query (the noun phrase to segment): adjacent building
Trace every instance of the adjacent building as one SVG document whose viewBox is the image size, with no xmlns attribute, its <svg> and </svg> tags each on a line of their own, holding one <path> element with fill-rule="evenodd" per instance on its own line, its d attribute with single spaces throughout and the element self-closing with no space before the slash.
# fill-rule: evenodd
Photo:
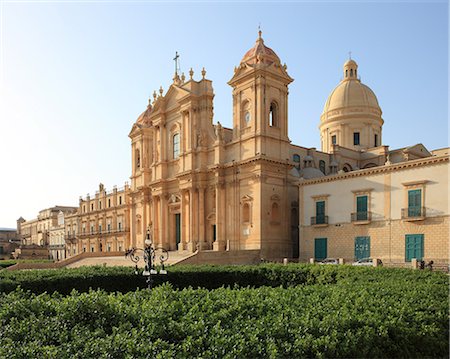
<svg viewBox="0 0 450 359">
<path fill-rule="evenodd" d="M 77 207 L 65 206 L 57 206 L 59 205 L 39 211 L 37 218 L 27 221 L 21 217 L 18 221 L 18 228 L 21 239 L 23 245 L 35 245 L 44 247 L 48 247 L 50 243 L 50 231 L 56 227 L 58 227 L 58 216 L 61 211 L 65 215 L 69 214 L 77 210 Z"/>
<path fill-rule="evenodd" d="M 127 183 L 123 188 L 114 187 L 110 192 L 106 190 L 103 184 L 100 184 L 98 190 L 93 197 L 89 195 L 79 200 L 79 206 L 74 213 L 65 216 L 64 221 L 65 244 L 66 256 L 68 257 L 85 252 L 109 252 L 124 251 L 130 247 L 129 232 L 129 187 Z"/>
<path fill-rule="evenodd" d="M 10 259 L 11 255 L 19 245 L 20 241 L 18 233 L 16 229 L 12 228 L 0 228 L 0 259 Z"/>
</svg>

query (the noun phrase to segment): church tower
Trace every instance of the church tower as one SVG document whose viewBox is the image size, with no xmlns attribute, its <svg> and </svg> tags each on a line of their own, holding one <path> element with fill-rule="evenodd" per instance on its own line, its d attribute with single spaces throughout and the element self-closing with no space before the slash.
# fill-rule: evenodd
<svg viewBox="0 0 450 359">
<path fill-rule="evenodd" d="M 274 51 L 266 46 L 260 30 L 255 45 L 244 55 L 232 78 L 228 83 L 233 89 L 233 122 L 232 137 L 227 156 L 238 167 L 238 178 L 231 177 L 228 170 L 229 179 L 237 183 L 235 191 L 226 192 L 237 210 L 230 218 L 230 222 L 241 224 L 231 232 L 230 249 L 259 249 L 262 257 L 281 258 L 293 256 L 293 243 L 291 233 L 291 210 L 298 195 L 296 186 L 290 182 L 290 141 L 288 135 L 288 85 L 294 80 L 288 75 L 286 65 L 282 65 L 280 59 Z M 298 236 L 294 241 L 298 242 Z"/>
<path fill-rule="evenodd" d="M 288 86 L 293 80 L 287 73 L 287 65 L 282 65 L 280 60 L 274 51 L 265 45 L 260 31 L 255 44 L 243 57 L 239 66 L 235 68 L 234 77 L 227 83 L 233 87 L 233 139 L 245 144 L 250 138 L 255 151 L 241 151 L 240 159 L 260 155 L 277 158 L 285 158 L 288 142 L 289 144 L 287 111 L 288 107 Z"/>
</svg>

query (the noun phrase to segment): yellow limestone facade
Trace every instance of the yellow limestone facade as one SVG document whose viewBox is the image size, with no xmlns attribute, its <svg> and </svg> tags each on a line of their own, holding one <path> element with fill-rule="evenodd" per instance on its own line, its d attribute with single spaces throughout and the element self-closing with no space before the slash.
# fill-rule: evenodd
<svg viewBox="0 0 450 359">
<path fill-rule="evenodd" d="M 292 153 L 298 151 L 290 143 L 288 135 L 288 86 L 293 80 L 274 51 L 266 47 L 260 33 L 256 43 L 244 56 L 229 82 L 233 95 L 233 128 L 225 128 L 219 123 L 213 125 L 213 102 L 214 94 L 211 81 L 206 78 L 206 71 L 202 71 L 200 80 L 195 80 L 191 69 L 188 79 L 175 73 L 173 83 L 164 96 L 162 89 L 136 121 L 129 135 L 132 145 L 132 170 L 130 194 L 130 234 L 132 246 L 141 246 L 146 228 L 150 227 L 153 240 L 158 245 L 173 250 L 192 252 L 199 250 L 212 250 L 217 251 L 258 249 L 264 258 L 292 257 L 298 245 L 298 192 L 296 177 L 292 175 Z"/>
<path fill-rule="evenodd" d="M 396 265 L 408 263 L 414 258 L 418 260 L 432 261 L 436 264 L 449 264 L 449 212 L 448 208 L 449 158 L 448 153 L 431 157 L 345 173 L 300 182 L 300 261 L 306 261 L 312 258 L 319 260 L 324 257 L 333 258 L 343 258 L 347 263 L 365 257 L 379 258 L 387 265 Z M 317 212 L 318 202 L 324 202 L 323 220 L 317 220 L 322 216 Z M 419 201 L 412 204 L 411 199 Z"/>
<path fill-rule="evenodd" d="M 111 190 L 107 191 L 103 184 L 100 184 L 98 189 L 93 196 L 88 195 L 79 199 L 79 206 L 76 212 L 70 215 L 66 215 L 64 220 L 65 238 L 66 257 L 70 257 L 81 253 L 90 252 L 119 252 L 124 251 L 130 247 L 129 224 L 129 187 L 127 182 L 124 187 L 120 188 L 115 187 Z"/>
</svg>

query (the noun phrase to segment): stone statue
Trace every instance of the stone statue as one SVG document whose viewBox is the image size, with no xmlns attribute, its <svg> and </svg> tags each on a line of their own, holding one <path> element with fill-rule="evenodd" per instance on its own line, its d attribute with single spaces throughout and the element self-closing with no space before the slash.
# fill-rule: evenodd
<svg viewBox="0 0 450 359">
<path fill-rule="evenodd" d="M 216 137 L 219 142 L 222 142 L 223 140 L 223 128 L 220 122 L 219 121 L 215 127 L 215 131 Z"/>
</svg>

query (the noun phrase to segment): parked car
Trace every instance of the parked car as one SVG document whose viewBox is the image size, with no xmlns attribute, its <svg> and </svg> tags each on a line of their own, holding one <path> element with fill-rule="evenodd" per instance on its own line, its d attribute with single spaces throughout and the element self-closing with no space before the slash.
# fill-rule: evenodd
<svg viewBox="0 0 450 359">
<path fill-rule="evenodd" d="M 332 258 L 327 258 L 319 262 L 320 265 L 338 265 L 339 263 L 338 259 Z"/>
<path fill-rule="evenodd" d="M 351 264 L 354 266 L 372 266 L 375 264 L 373 263 L 374 259 L 372 258 L 363 258 Z M 382 265 L 382 261 L 379 259 L 377 259 L 377 265 L 380 266 Z"/>
</svg>

